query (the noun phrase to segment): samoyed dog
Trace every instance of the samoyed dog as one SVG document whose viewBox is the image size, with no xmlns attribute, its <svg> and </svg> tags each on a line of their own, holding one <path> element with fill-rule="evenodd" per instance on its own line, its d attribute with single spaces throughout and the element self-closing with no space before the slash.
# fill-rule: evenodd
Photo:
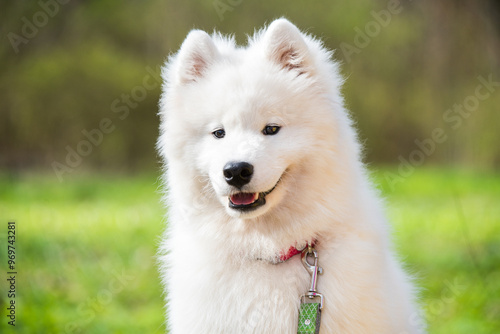
<svg viewBox="0 0 500 334">
<path fill-rule="evenodd" d="M 361 160 L 361 148 L 340 91 L 343 80 L 330 52 L 316 39 L 302 32 L 284 18 L 275 21 L 249 38 L 248 47 L 236 46 L 233 38 L 192 30 L 177 53 L 169 58 L 163 70 L 164 87 L 160 105 L 161 122 L 158 149 L 165 162 L 165 201 L 168 207 L 168 226 L 161 248 L 162 275 L 166 287 L 167 325 L 170 333 L 319 333 L 352 333 L 399 334 L 420 333 L 424 330 L 415 301 L 415 288 L 391 248 L 389 227 L 383 212 L 382 203 Z M 310 305 L 311 315 L 303 314 Z"/>
</svg>

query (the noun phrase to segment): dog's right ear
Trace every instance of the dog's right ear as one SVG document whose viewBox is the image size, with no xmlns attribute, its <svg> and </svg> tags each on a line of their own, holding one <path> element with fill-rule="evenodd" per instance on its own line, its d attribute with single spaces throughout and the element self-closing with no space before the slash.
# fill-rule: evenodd
<svg viewBox="0 0 500 334">
<path fill-rule="evenodd" d="M 218 51 L 211 37 L 206 32 L 199 30 L 192 30 L 187 36 L 180 49 L 178 56 L 178 61 L 179 67 L 177 71 L 178 81 L 181 84 L 185 84 L 196 81 L 204 75 L 208 67 L 214 62 L 218 55 Z"/>
</svg>

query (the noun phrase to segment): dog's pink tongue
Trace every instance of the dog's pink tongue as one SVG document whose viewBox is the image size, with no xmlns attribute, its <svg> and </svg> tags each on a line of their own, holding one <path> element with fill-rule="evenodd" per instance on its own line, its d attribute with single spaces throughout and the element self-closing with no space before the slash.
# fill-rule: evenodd
<svg viewBox="0 0 500 334">
<path fill-rule="evenodd" d="M 258 198 L 258 194 L 256 193 L 239 193 L 232 195 L 230 198 L 231 202 L 236 205 L 247 205 L 251 204 L 257 200 Z"/>
</svg>

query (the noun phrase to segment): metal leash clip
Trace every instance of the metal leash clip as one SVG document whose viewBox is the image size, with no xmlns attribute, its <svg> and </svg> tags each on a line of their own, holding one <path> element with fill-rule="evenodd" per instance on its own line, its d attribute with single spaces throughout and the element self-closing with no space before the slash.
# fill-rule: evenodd
<svg viewBox="0 0 500 334">
<path fill-rule="evenodd" d="M 306 297 L 310 299 L 320 298 L 320 309 L 323 309 L 324 298 L 322 294 L 317 292 L 316 288 L 317 284 L 317 275 L 323 274 L 323 270 L 318 264 L 318 259 L 319 257 L 317 252 L 311 244 L 312 243 L 308 243 L 308 246 L 302 251 L 301 255 L 301 259 L 304 266 L 306 270 L 310 272 L 311 276 L 311 284 L 308 292 L 301 296 L 301 303 L 303 303 Z M 313 257 L 313 264 L 309 264 L 308 257 Z"/>
<path fill-rule="evenodd" d="M 305 294 L 300 297 L 300 303 L 299 316 L 297 330 L 297 334 L 319 334 L 321 319 L 321 313 L 324 301 L 323 295 L 317 292 L 316 287 L 318 274 L 323 274 L 323 269 L 318 264 L 318 254 L 310 242 L 308 245 L 301 253 L 301 257 L 303 264 L 307 271 L 309 271 L 311 275 L 311 284 L 309 290 Z M 307 299 L 314 299 L 319 298 L 321 302 L 307 302 Z M 309 263 L 308 258 L 313 257 L 313 264 Z"/>
</svg>

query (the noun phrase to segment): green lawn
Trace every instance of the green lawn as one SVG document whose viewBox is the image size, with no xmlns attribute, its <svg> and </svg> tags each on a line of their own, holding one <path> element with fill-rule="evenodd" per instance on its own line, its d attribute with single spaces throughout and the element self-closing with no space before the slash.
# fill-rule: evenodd
<svg viewBox="0 0 500 334">
<path fill-rule="evenodd" d="M 160 333 L 164 332 L 162 290 L 158 277 L 155 254 L 164 225 L 163 210 L 159 202 L 158 181 L 155 175 L 124 176 L 108 175 L 69 177 L 62 183 L 50 175 L 0 176 L 0 228 L 1 308 L 0 333 Z M 417 276 L 422 290 L 422 302 L 431 333 L 497 333 L 500 328 L 500 175 L 481 173 L 475 174 L 450 170 L 421 169 L 392 188 L 386 181 L 386 173 L 394 169 L 383 169 L 373 172 L 386 198 L 388 213 L 393 223 L 397 247 L 409 270 Z M 7 224 L 9 220 L 16 220 L 16 268 L 17 272 L 16 327 L 7 326 L 6 308 Z"/>
</svg>

